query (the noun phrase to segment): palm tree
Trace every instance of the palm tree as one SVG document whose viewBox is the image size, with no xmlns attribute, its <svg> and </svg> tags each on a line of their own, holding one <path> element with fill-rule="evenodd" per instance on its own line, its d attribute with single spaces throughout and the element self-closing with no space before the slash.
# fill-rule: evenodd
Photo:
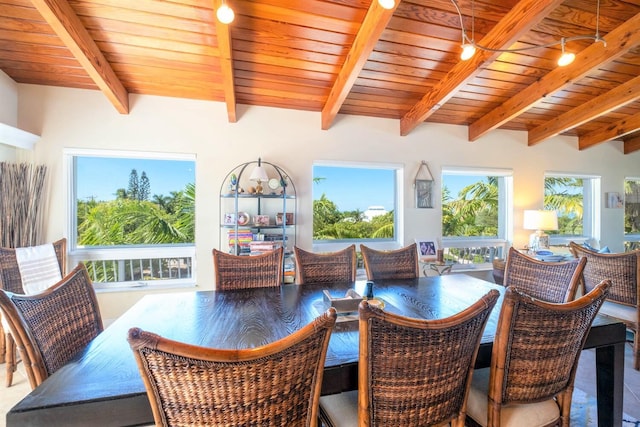
<svg viewBox="0 0 640 427">
<path fill-rule="evenodd" d="M 452 200 L 449 191 L 443 191 L 443 235 L 448 236 L 497 236 L 498 202 L 498 178 L 489 176 L 485 181 L 481 180 L 465 187 L 460 191 L 457 199 Z"/>
<path fill-rule="evenodd" d="M 640 232 L 640 180 L 630 180 L 626 179 L 624 188 L 625 190 L 625 201 L 624 205 L 625 213 L 625 232 L 629 234 L 636 234 Z"/>
<path fill-rule="evenodd" d="M 565 177 L 547 177 L 545 180 L 545 185 L 544 208 L 548 210 L 556 210 L 558 215 L 558 231 L 549 231 L 550 234 L 558 234 L 581 235 L 583 228 L 583 179 L 579 178 Z"/>
</svg>

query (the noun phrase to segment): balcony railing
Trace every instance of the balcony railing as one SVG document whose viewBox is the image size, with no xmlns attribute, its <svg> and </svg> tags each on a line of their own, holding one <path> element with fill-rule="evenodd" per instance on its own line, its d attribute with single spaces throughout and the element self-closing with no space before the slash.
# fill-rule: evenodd
<svg viewBox="0 0 640 427">
<path fill-rule="evenodd" d="M 189 285 L 195 284 L 195 246 L 174 246 L 170 245 L 159 247 L 105 248 L 93 249 L 83 248 L 73 252 L 70 256 L 72 263 L 84 262 L 96 289 L 113 289 L 170 286 Z"/>
<path fill-rule="evenodd" d="M 505 258 L 506 254 L 507 241 L 499 239 L 465 239 L 443 238 L 442 242 L 445 260 L 454 263 L 453 270 L 480 269 L 491 269 L 493 259 L 498 258 Z"/>
</svg>

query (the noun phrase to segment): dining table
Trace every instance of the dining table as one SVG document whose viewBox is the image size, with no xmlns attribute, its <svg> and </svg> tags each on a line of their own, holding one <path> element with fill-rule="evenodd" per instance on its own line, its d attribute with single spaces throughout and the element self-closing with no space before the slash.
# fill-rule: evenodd
<svg viewBox="0 0 640 427">
<path fill-rule="evenodd" d="M 54 373 L 13 407 L 6 415 L 6 426 L 120 426 L 153 424 L 154 419 L 141 376 L 126 338 L 129 328 L 138 327 L 174 340 L 201 346 L 236 349 L 257 347 L 285 337 L 311 321 L 330 307 L 330 298 L 342 298 L 349 292 L 364 295 L 366 280 L 349 283 L 319 284 L 285 284 L 278 287 L 227 291 L 192 291 L 176 293 L 157 293 L 146 295 L 107 328 L 70 362 Z M 453 274 L 403 280 L 380 280 L 373 283 L 374 298 L 384 301 L 384 310 L 411 317 L 432 319 L 448 317 L 466 308 L 492 289 L 499 289 L 501 295 L 489 318 L 481 341 L 475 368 L 489 367 L 504 287 L 464 274 Z M 622 425 L 625 325 L 613 319 L 598 315 L 589 333 L 585 347 L 596 351 L 594 371 L 597 384 L 598 424 L 602 426 Z M 322 394 L 328 394 L 357 389 L 358 329 L 357 312 L 340 313 L 329 343 L 323 377 Z"/>
</svg>

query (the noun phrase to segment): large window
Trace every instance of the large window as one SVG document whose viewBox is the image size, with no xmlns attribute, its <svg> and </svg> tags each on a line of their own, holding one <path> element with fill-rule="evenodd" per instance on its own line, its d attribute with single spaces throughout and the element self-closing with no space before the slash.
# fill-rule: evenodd
<svg viewBox="0 0 640 427">
<path fill-rule="evenodd" d="M 97 288 L 139 287 L 187 284 L 194 284 L 195 182 L 195 157 L 188 155 L 99 151 L 95 150 L 70 150 L 64 153 L 69 179 L 68 189 L 70 257 L 71 263 L 84 262 Z"/>
<path fill-rule="evenodd" d="M 444 167 L 442 173 L 442 240 L 446 258 L 458 264 L 466 264 L 467 268 L 489 267 L 494 257 L 503 258 L 506 244 L 512 237 L 512 171 L 506 170 Z"/>
<path fill-rule="evenodd" d="M 624 206 L 625 250 L 631 250 L 640 249 L 640 178 L 626 178 L 624 187 L 625 191 Z"/>
<path fill-rule="evenodd" d="M 551 245 L 567 245 L 571 240 L 581 242 L 592 239 L 599 240 L 600 196 L 600 178 L 593 176 L 552 173 L 547 173 L 545 177 L 544 209 L 555 210 L 558 215 L 558 230 L 550 230 L 546 231 L 550 236 Z"/>
<path fill-rule="evenodd" d="M 400 192 L 398 186 L 402 181 L 402 169 L 398 165 L 324 162 L 315 162 L 313 169 L 313 237 L 314 245 L 319 245 L 328 250 L 334 243 L 336 248 L 347 244 L 373 241 L 378 242 L 377 246 L 391 245 L 396 243 L 400 234 L 398 219 L 403 217 L 397 208 L 403 205 L 398 201 Z"/>
</svg>

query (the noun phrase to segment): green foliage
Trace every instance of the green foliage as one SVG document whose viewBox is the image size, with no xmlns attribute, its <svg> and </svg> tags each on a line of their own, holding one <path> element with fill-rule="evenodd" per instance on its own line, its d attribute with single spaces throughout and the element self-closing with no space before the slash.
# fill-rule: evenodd
<svg viewBox="0 0 640 427">
<path fill-rule="evenodd" d="M 452 198 L 449 190 L 445 187 L 442 194 L 443 236 L 498 236 L 498 183 L 496 177 L 487 177 L 486 181 L 479 181 L 462 189 L 458 195 L 457 199 Z"/>
<path fill-rule="evenodd" d="M 625 180 L 625 201 L 624 205 L 625 213 L 625 223 L 624 225 L 626 234 L 636 234 L 640 233 L 640 180 Z"/>
<path fill-rule="evenodd" d="M 443 236 L 497 236 L 498 230 L 498 207 L 499 197 L 497 177 L 487 177 L 487 179 L 479 181 L 462 189 L 455 200 L 452 196 L 449 189 L 444 186 L 442 196 L 442 212 Z M 552 209 L 558 211 L 559 230 L 555 233 L 578 235 L 582 234 L 582 227 L 583 204 L 582 194 L 583 180 L 578 178 L 546 178 L 545 183 L 545 209 Z M 572 188 L 577 191 L 559 191 L 560 188 Z"/>
<path fill-rule="evenodd" d="M 143 171 L 141 175 L 139 189 L 138 200 L 148 200 L 150 191 L 150 183 L 145 171 Z"/>
<path fill-rule="evenodd" d="M 355 239 L 379 238 L 393 238 L 394 234 L 394 215 L 392 211 L 374 218 L 369 222 L 365 220 L 364 212 L 358 210 L 341 212 L 337 209 L 337 205 L 328 199 L 324 193 L 319 199 L 313 201 L 313 240 L 320 240 Z"/>
<path fill-rule="evenodd" d="M 128 188 L 126 194 L 128 198 L 134 200 L 138 200 L 139 186 L 139 180 L 138 175 L 136 169 L 132 169 L 130 173 L 129 180 Z"/>
<path fill-rule="evenodd" d="M 163 201 L 163 205 L 148 201 L 142 201 L 126 198 L 118 198 L 112 201 L 100 202 L 91 201 L 87 202 L 79 200 L 77 208 L 78 230 L 78 241 L 79 245 L 95 246 L 191 243 L 195 241 L 195 184 L 188 184 L 184 191 L 172 192 L 170 197 L 154 196 Z"/>
<path fill-rule="evenodd" d="M 584 184 L 583 179 L 579 178 L 565 177 L 549 177 L 545 179 L 545 185 L 544 208 L 548 210 L 556 210 L 558 217 L 558 231 L 546 231 L 550 234 L 573 235 L 582 235 L 583 231 L 583 188 Z"/>
</svg>

